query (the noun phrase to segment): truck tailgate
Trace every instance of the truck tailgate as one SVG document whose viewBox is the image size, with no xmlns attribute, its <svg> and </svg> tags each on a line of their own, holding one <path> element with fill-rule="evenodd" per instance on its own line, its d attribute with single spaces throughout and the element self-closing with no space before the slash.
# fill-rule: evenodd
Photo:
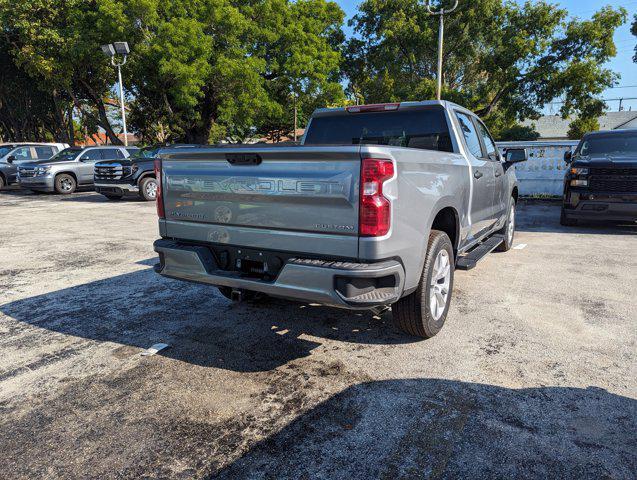
<svg viewBox="0 0 637 480">
<path fill-rule="evenodd" d="M 213 147 L 189 150 L 167 150 L 162 152 L 163 194 L 166 219 L 166 234 L 171 237 L 291 251 L 315 251 L 316 245 L 308 245 L 322 240 L 326 242 L 320 250 L 328 250 L 330 254 L 352 257 L 357 255 L 358 214 L 358 194 L 360 170 L 360 154 L 358 146 L 332 147 L 265 147 L 256 148 L 239 148 Z"/>
</svg>

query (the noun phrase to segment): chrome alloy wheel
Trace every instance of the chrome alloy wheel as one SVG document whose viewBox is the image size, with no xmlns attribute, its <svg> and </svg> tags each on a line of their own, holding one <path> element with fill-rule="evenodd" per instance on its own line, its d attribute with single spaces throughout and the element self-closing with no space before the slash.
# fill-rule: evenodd
<svg viewBox="0 0 637 480">
<path fill-rule="evenodd" d="M 449 255 L 447 251 L 443 249 L 438 252 L 434 262 L 430 285 L 430 311 L 433 318 L 436 321 L 440 319 L 444 312 L 449 298 L 449 290 L 451 275 L 451 267 Z"/>
<path fill-rule="evenodd" d="M 146 183 L 145 188 L 145 192 L 148 198 L 155 199 L 157 194 L 157 186 L 158 188 L 157 182 L 153 181 L 150 181 Z"/>
<path fill-rule="evenodd" d="M 508 222 L 507 229 L 507 233 L 506 231 L 508 243 L 510 244 L 512 243 L 515 229 L 515 204 L 512 204 L 510 209 Z"/>
<path fill-rule="evenodd" d="M 59 183 L 61 191 L 67 192 L 71 191 L 73 187 L 73 183 L 71 179 L 67 178 L 62 178 Z"/>
</svg>

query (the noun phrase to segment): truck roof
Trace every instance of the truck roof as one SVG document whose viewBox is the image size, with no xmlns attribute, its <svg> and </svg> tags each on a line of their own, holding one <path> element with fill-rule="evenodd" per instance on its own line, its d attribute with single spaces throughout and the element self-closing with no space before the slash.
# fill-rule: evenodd
<svg viewBox="0 0 637 480">
<path fill-rule="evenodd" d="M 620 135 L 624 134 L 635 135 L 637 134 L 637 128 L 633 128 L 629 129 L 625 129 L 605 130 L 601 130 L 593 132 L 585 133 L 585 137 L 597 136 L 602 135 L 606 136 L 611 135 Z"/>
<path fill-rule="evenodd" d="M 339 114 L 350 114 L 355 112 L 350 111 L 356 107 L 380 107 L 385 105 L 390 106 L 396 106 L 395 108 L 388 111 L 410 108 L 419 108 L 437 106 L 447 109 L 453 108 L 459 110 L 471 113 L 468 109 L 457 104 L 446 100 L 426 100 L 422 101 L 392 102 L 370 105 L 362 105 L 332 108 L 321 108 L 314 111 L 312 117 L 325 116 Z"/>
</svg>

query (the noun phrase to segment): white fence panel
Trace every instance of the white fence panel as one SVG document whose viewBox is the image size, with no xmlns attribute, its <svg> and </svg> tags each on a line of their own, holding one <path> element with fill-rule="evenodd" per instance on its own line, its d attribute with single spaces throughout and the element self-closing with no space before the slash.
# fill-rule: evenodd
<svg viewBox="0 0 637 480">
<path fill-rule="evenodd" d="M 529 141 L 527 142 L 496 142 L 501 152 L 508 147 L 527 148 L 529 155 L 529 161 L 515 165 L 516 173 L 520 187 L 520 195 L 554 195 L 561 196 L 563 192 L 563 177 L 567 166 L 563 159 L 564 153 L 570 150 L 574 150 L 579 141 Z"/>
</svg>

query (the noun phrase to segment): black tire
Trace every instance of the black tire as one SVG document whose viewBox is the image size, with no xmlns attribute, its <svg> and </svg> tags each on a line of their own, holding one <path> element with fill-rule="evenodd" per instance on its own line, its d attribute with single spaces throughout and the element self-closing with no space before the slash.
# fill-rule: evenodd
<svg viewBox="0 0 637 480">
<path fill-rule="evenodd" d="M 560 220 L 560 224 L 563 226 L 576 226 L 578 223 L 576 219 L 571 219 L 566 216 L 564 208 L 562 207 L 561 211 Z"/>
<path fill-rule="evenodd" d="M 432 230 L 430 235 L 423 269 L 418 287 L 414 292 L 402 298 L 392 306 L 393 321 L 398 328 L 411 335 L 426 338 L 430 338 L 437 334 L 444 325 L 449 308 L 453 289 L 454 268 L 455 264 L 452 244 L 446 233 L 436 230 Z M 437 319 L 432 315 L 430 294 L 435 262 L 442 250 L 446 251 L 449 268 L 449 278 L 447 292 L 446 303 L 441 315 Z"/>
<path fill-rule="evenodd" d="M 101 194 L 103 195 L 109 200 L 121 200 L 123 197 L 123 195 L 111 194 Z"/>
<path fill-rule="evenodd" d="M 140 181 L 139 188 L 139 194 L 141 198 L 147 201 L 156 201 L 156 194 L 158 185 L 157 180 L 153 177 L 145 177 Z M 154 185 L 154 188 L 151 187 Z"/>
<path fill-rule="evenodd" d="M 75 179 L 72 175 L 66 174 L 60 174 L 55 177 L 55 183 L 54 188 L 56 193 L 61 194 L 70 194 L 74 193 L 77 187 L 77 183 Z"/>
<path fill-rule="evenodd" d="M 516 226 L 515 217 L 516 205 L 514 197 L 510 197 L 509 206 L 507 210 L 507 218 L 505 223 L 502 229 L 497 232 L 504 236 L 504 240 L 501 244 L 497 246 L 495 250 L 498 252 L 504 252 L 509 251 L 512 247 L 515 234 L 515 224 Z"/>
<path fill-rule="evenodd" d="M 1 174 L 0 177 L 0 190 L 2 190 L 6 185 L 6 183 L 4 178 Z"/>
</svg>

